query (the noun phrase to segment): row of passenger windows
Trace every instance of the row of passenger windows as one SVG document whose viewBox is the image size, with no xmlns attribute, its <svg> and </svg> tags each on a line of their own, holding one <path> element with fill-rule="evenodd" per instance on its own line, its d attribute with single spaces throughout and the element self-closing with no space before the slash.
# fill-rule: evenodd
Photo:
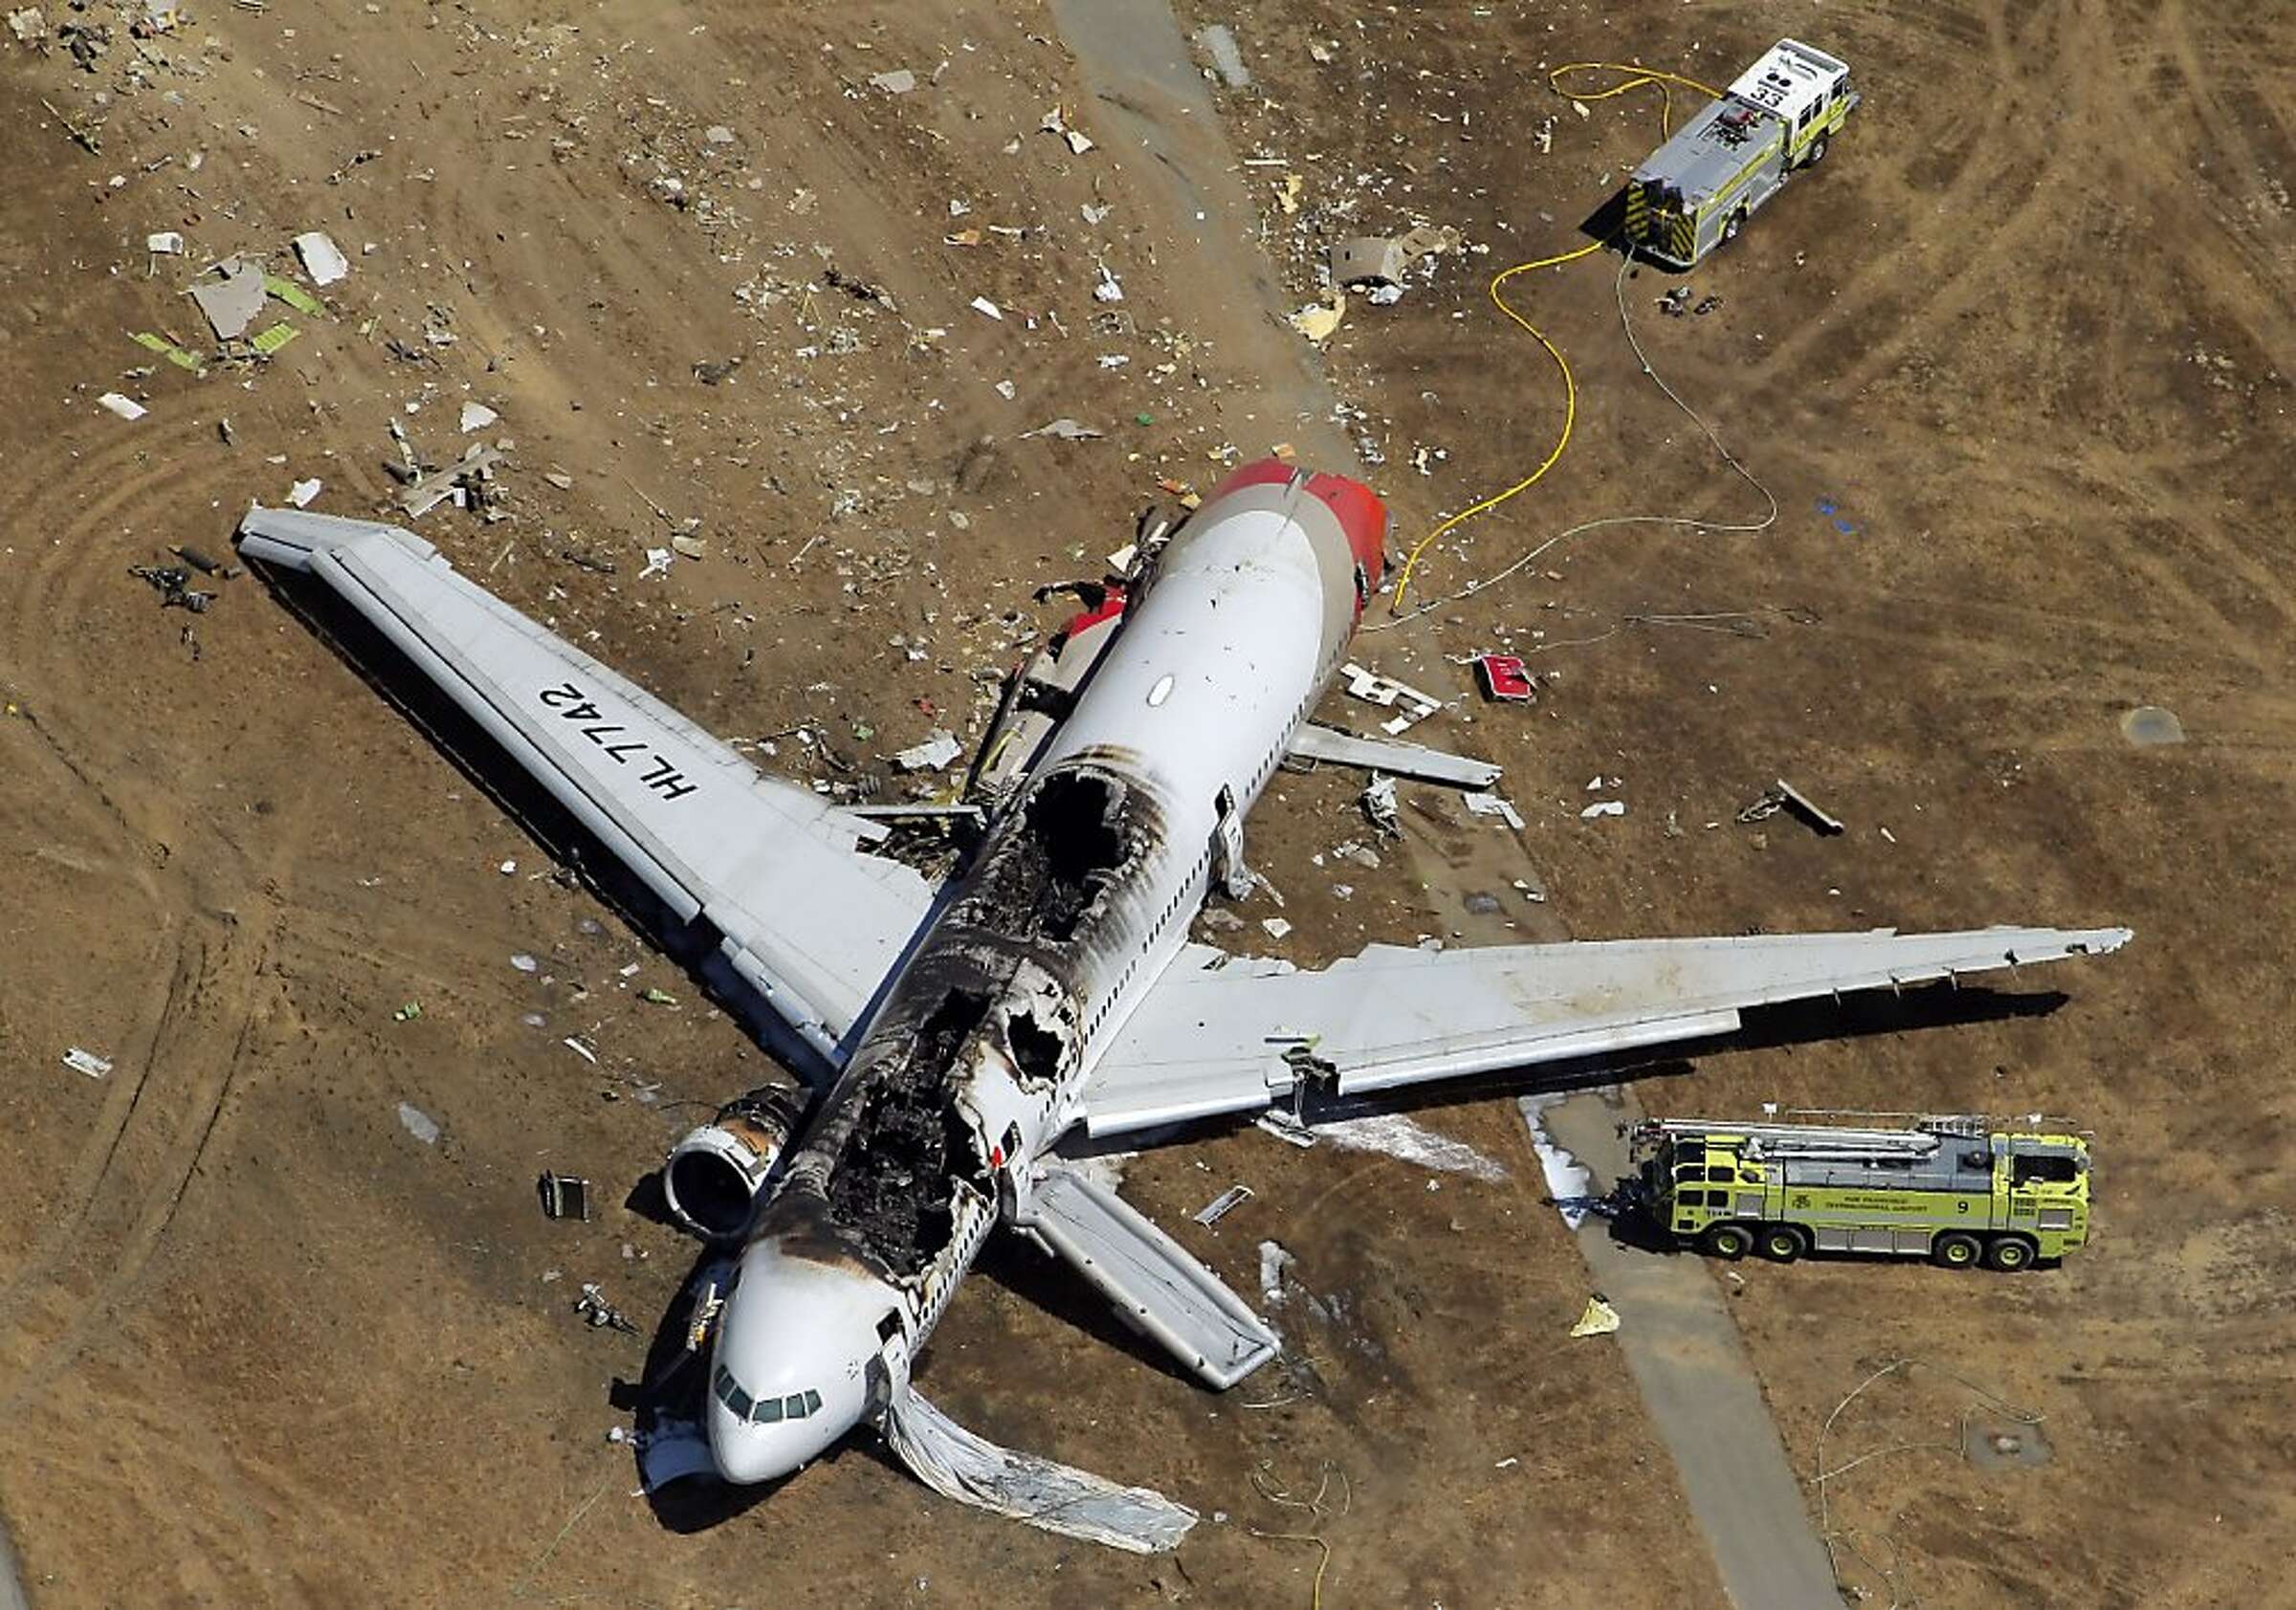
<svg viewBox="0 0 2296 1610">
<path fill-rule="evenodd" d="M 715 1395 L 738 1418 L 753 1423 L 775 1423 L 783 1421 L 807 1418 L 822 1407 L 821 1394 L 811 1389 L 783 1397 L 768 1397 L 753 1400 L 740 1386 L 723 1365 L 719 1365 L 714 1375 L 712 1385 Z"/>
</svg>

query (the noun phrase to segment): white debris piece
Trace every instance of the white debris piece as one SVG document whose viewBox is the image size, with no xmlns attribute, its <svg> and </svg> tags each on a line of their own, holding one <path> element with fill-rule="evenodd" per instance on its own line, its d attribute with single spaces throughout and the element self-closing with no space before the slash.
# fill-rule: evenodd
<svg viewBox="0 0 2296 1610">
<path fill-rule="evenodd" d="M 1138 544 L 1128 543 L 1103 557 L 1110 574 L 1116 576 L 1129 576 L 1138 554 Z"/>
<path fill-rule="evenodd" d="M 969 303 L 972 308 L 987 317 L 1002 320 L 1004 316 L 998 304 L 984 297 L 977 297 Z"/>
<path fill-rule="evenodd" d="M 1098 267 L 1099 277 L 1093 294 L 1096 300 L 1111 304 L 1119 303 L 1124 300 L 1124 292 L 1116 276 L 1103 264 Z"/>
<path fill-rule="evenodd" d="M 706 144 L 716 146 L 730 146 L 736 143 L 735 133 L 728 125 L 712 125 L 705 129 L 703 138 Z"/>
<path fill-rule="evenodd" d="M 886 1442 L 915 1476 L 941 1494 L 1049 1532 L 1138 1554 L 1165 1553 L 1178 1545 L 1199 1518 L 1195 1511 L 1149 1489 L 1120 1486 L 1093 1474 L 1037 1456 L 1001 1447 L 960 1426 L 912 1388 L 895 1400 L 882 1425 Z"/>
<path fill-rule="evenodd" d="M 535 974 L 539 969 L 539 960 L 529 953 L 516 953 L 510 959 L 511 965 L 518 971 L 527 974 Z"/>
<path fill-rule="evenodd" d="M 1232 30 L 1226 24 L 1212 24 L 1202 29 L 1196 36 L 1221 80 L 1229 89 L 1241 89 L 1250 86 L 1251 77 Z"/>
<path fill-rule="evenodd" d="M 465 401 L 461 407 L 459 418 L 459 430 L 465 433 L 483 430 L 497 422 L 499 417 L 497 411 L 487 406 L 474 401 Z"/>
<path fill-rule="evenodd" d="M 236 255 L 214 266 L 221 277 L 193 284 L 188 292 L 220 341 L 240 339 L 262 310 L 266 294 L 264 276 L 260 262 Z"/>
<path fill-rule="evenodd" d="M 420 1109 L 403 1100 L 396 1109 L 399 1121 L 411 1136 L 426 1145 L 434 1145 L 440 1137 L 442 1132 L 438 1123 Z"/>
<path fill-rule="evenodd" d="M 1598 1294 L 1590 1297 L 1579 1320 L 1574 1325 L 1569 1334 L 1574 1339 L 1615 1333 L 1621 1328 L 1621 1319 L 1616 1310 Z"/>
<path fill-rule="evenodd" d="M 322 481 L 318 478 L 303 478 L 294 482 L 286 495 L 286 500 L 295 507 L 305 508 L 312 502 L 322 489 Z"/>
<path fill-rule="evenodd" d="M 910 772 L 944 769 L 962 752 L 962 745 L 953 734 L 943 729 L 934 729 L 923 742 L 899 752 L 894 757 L 896 766 Z"/>
<path fill-rule="evenodd" d="M 293 246 L 313 284 L 322 288 L 345 278 L 349 271 L 349 260 L 326 233 L 315 231 L 294 236 Z"/>
<path fill-rule="evenodd" d="M 1341 667 L 1341 673 L 1347 680 L 1346 691 L 1351 696 L 1400 711 L 1396 717 L 1380 724 L 1381 730 L 1393 738 L 1443 708 L 1443 703 L 1426 694 L 1396 680 L 1379 675 L 1351 661 Z"/>
<path fill-rule="evenodd" d="M 1597 801 L 1586 806 L 1579 812 L 1580 818 L 1589 820 L 1606 817 L 1623 817 L 1626 813 L 1626 805 L 1623 801 L 1614 800 Z"/>
<path fill-rule="evenodd" d="M 184 254 L 186 248 L 185 238 L 180 232 L 162 232 L 147 235 L 146 245 L 147 251 L 154 254 L 177 255 Z"/>
<path fill-rule="evenodd" d="M 916 89 L 917 81 L 915 72 L 908 69 L 896 69 L 873 75 L 870 80 L 872 86 L 886 93 L 896 95 L 911 93 Z"/>
<path fill-rule="evenodd" d="M 99 405 L 121 418 L 132 421 L 144 417 L 148 410 L 133 400 L 118 392 L 105 392 L 98 398 Z"/>
<path fill-rule="evenodd" d="M 1263 929 L 1270 937 L 1280 940 L 1287 937 L 1292 930 L 1292 925 L 1285 918 L 1274 916 L 1262 919 L 1261 925 Z"/>
<path fill-rule="evenodd" d="M 1470 792 L 1462 797 L 1470 813 L 1502 818 L 1511 828 L 1521 830 L 1526 824 L 1511 802 L 1493 792 Z"/>
<path fill-rule="evenodd" d="M 1287 1272 L 1295 1263 L 1294 1257 L 1277 1242 L 1270 1240 L 1258 1244 L 1259 1284 L 1265 1301 L 1271 1306 L 1281 1306 L 1286 1300 L 1285 1281 Z"/>
<path fill-rule="evenodd" d="M 1066 440 L 1100 439 L 1105 432 L 1084 426 L 1073 418 L 1065 416 L 1049 422 L 1034 430 L 1023 433 L 1024 437 L 1051 437 Z"/>
<path fill-rule="evenodd" d="M 646 549 L 646 562 L 639 574 L 639 579 L 659 575 L 666 575 L 673 560 L 673 550 L 666 547 Z"/>
<path fill-rule="evenodd" d="M 63 1065 L 92 1078 L 102 1079 L 111 1072 L 114 1065 L 110 1060 L 76 1046 L 67 1049 L 62 1058 Z"/>
</svg>

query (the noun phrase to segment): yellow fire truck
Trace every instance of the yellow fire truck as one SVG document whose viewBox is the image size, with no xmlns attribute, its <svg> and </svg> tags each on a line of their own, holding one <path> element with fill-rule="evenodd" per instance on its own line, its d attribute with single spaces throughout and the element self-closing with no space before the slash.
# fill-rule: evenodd
<svg viewBox="0 0 2296 1610">
<path fill-rule="evenodd" d="M 1945 1267 L 2018 1270 L 2041 1260 L 2056 1260 L 2086 1244 L 2089 1224 L 2089 1154 L 2086 1139 L 2072 1133 L 2013 1130 L 1976 1115 L 1918 1116 L 1903 1127 L 1679 1119 L 1646 1120 L 1632 1135 L 1643 1209 L 1653 1225 L 1679 1243 L 1733 1260 L 1752 1250 L 1786 1262 L 1813 1249 L 1927 1257 Z"/>
</svg>

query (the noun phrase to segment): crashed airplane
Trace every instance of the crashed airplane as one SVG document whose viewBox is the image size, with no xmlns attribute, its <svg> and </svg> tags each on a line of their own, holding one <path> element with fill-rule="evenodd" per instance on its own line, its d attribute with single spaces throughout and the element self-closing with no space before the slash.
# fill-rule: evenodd
<svg viewBox="0 0 2296 1610">
<path fill-rule="evenodd" d="M 1275 1355 L 1278 1339 L 1214 1274 L 1112 1192 L 1063 1164 L 1052 1149 L 1067 1136 L 1166 1136 L 1184 1121 L 1253 1113 L 1309 1090 L 1356 1094 L 1727 1033 L 1744 1009 L 2115 950 L 2128 931 L 1995 928 L 1918 937 L 1875 932 L 1422 949 L 1378 946 L 1319 971 L 1226 956 L 1187 937 L 1208 893 L 1248 892 L 1243 824 L 1260 791 L 1302 737 L 1384 570 L 1385 509 L 1365 486 L 1269 460 L 1242 469 L 1042 655 L 990 735 L 993 810 L 968 861 L 941 885 L 870 848 L 882 827 L 752 766 L 659 701 L 460 576 L 424 540 L 388 525 L 258 507 L 240 525 L 241 554 L 275 572 L 306 572 L 377 630 L 660 902 L 664 940 L 748 1015 L 761 1041 L 807 1078 L 810 1093 L 766 1089 L 736 1101 L 675 1147 L 663 1173 L 672 1210 L 734 1259 L 711 1342 L 707 1435 L 716 1470 L 729 1483 L 762 1483 L 799 1470 L 861 1424 L 881 1424 L 907 1392 L 913 1362 L 993 1229 L 1013 1227 L 1072 1262 L 1126 1317 L 1212 1388 L 1228 1387 Z"/>
</svg>

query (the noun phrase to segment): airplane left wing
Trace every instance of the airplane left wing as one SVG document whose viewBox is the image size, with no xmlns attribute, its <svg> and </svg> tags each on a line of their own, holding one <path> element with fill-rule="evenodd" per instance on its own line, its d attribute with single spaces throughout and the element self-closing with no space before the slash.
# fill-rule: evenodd
<svg viewBox="0 0 2296 1610">
<path fill-rule="evenodd" d="M 1281 961 L 1234 959 L 1203 944 L 1186 947 L 1118 1034 L 1086 1086 L 1083 1122 L 1094 1137 L 1267 1107 L 1307 1081 L 1322 1079 L 1342 1095 L 1727 1033 L 1738 1028 L 1743 1008 L 1955 978 L 1964 974 L 2114 951 L 2131 936 L 2126 928 L 2081 931 L 2001 927 L 1904 937 L 1891 932 L 1556 943 L 1436 951 L 1380 945 L 1314 972 Z"/>
<path fill-rule="evenodd" d="M 923 922 L 935 892 L 913 869 L 858 851 L 864 829 L 808 790 L 762 776 L 734 751 L 646 692 L 462 577 L 430 543 L 396 526 L 286 510 L 254 508 L 240 523 L 240 552 L 250 560 L 313 576 L 367 621 L 575 818 L 695 936 L 708 943 L 795 1041 L 781 1048 L 817 1056 L 828 1070 L 842 1064 L 842 1042 Z"/>
</svg>

